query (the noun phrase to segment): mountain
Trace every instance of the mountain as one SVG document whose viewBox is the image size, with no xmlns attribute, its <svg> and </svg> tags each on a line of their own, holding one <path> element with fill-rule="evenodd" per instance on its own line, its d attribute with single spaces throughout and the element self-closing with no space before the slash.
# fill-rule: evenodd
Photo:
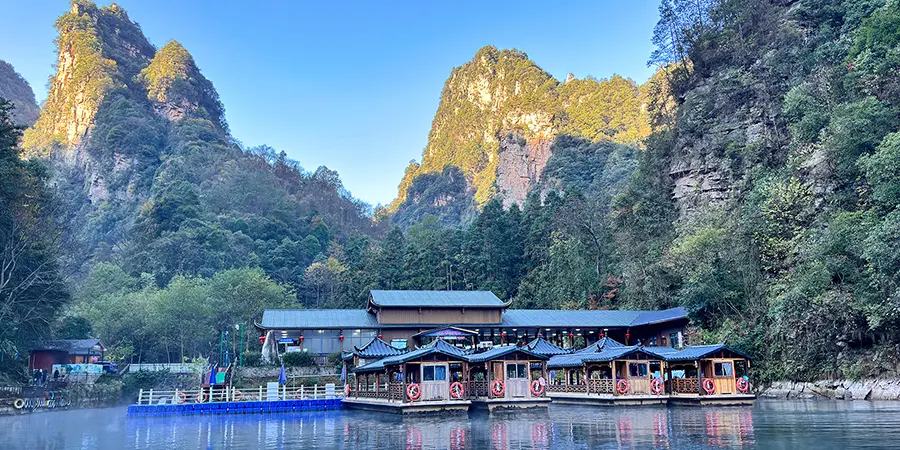
<svg viewBox="0 0 900 450">
<path fill-rule="evenodd" d="M 0 97 L 11 102 L 13 106 L 12 115 L 13 122 L 21 126 L 31 126 L 37 119 L 39 112 L 39 108 L 35 100 L 35 96 L 28 82 L 19 74 L 14 69 L 12 65 L 0 59 Z"/>
<path fill-rule="evenodd" d="M 376 233 L 369 206 L 353 198 L 344 190 L 336 173 L 323 167 L 309 173 L 282 153 L 264 146 L 252 149 L 242 148 L 230 135 L 223 106 L 212 83 L 204 75 L 189 52 L 176 40 L 156 49 L 120 5 L 99 7 L 87 0 L 73 0 L 69 11 L 57 20 L 57 72 L 50 79 L 48 97 L 34 126 L 26 132 L 22 143 L 26 155 L 50 162 L 57 196 L 65 202 L 59 219 L 67 225 L 66 262 L 76 280 L 83 278 L 97 262 L 112 261 L 131 274 L 150 273 L 163 285 L 176 275 L 209 275 L 233 267 L 260 266 L 280 282 L 300 286 L 304 270 L 316 258 L 328 254 L 331 243 L 355 235 Z"/>
<path fill-rule="evenodd" d="M 481 205 L 497 195 L 507 206 L 513 203 L 523 204 L 528 191 L 539 184 L 543 170 L 553 154 L 554 143 L 558 135 L 574 136 L 589 142 L 608 141 L 637 146 L 649 133 L 648 116 L 646 112 L 646 89 L 617 75 L 605 80 L 569 78 L 562 84 L 530 60 L 524 52 L 487 46 L 479 50 L 471 61 L 453 69 L 445 84 L 421 162 L 409 165 L 400 184 L 398 196 L 389 209 L 396 211 L 395 223 L 406 224 L 425 213 L 441 215 L 448 224 L 473 215 L 473 205 Z M 465 179 L 465 187 L 453 178 L 457 171 L 446 172 L 448 167 L 455 167 Z M 446 215 L 446 205 L 452 205 L 460 214 Z"/>
</svg>

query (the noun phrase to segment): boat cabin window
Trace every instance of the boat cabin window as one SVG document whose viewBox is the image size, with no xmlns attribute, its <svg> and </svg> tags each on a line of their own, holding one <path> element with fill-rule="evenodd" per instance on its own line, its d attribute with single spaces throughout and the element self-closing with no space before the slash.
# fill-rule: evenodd
<svg viewBox="0 0 900 450">
<path fill-rule="evenodd" d="M 629 375 L 632 377 L 646 377 L 649 375 L 648 368 L 647 364 L 643 363 L 629 363 Z"/>
<path fill-rule="evenodd" d="M 446 366 L 442 365 L 424 365 L 422 369 L 422 378 L 424 382 L 433 381 L 447 381 L 447 370 Z"/>
<path fill-rule="evenodd" d="M 733 366 L 731 362 L 714 362 L 714 373 L 716 377 L 733 377 L 734 373 Z"/>
<path fill-rule="evenodd" d="M 527 364 L 522 363 L 520 364 L 507 364 L 507 368 L 506 379 L 528 379 L 527 370 Z"/>
<path fill-rule="evenodd" d="M 741 377 L 749 375 L 746 362 L 745 360 L 735 360 L 735 373 L 736 377 Z"/>
</svg>

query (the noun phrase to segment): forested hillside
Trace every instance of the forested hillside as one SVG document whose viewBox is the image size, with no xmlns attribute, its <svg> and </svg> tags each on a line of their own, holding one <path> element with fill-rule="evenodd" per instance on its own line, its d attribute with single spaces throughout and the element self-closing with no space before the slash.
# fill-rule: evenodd
<svg viewBox="0 0 900 450">
<path fill-rule="evenodd" d="M 12 65 L 0 59 L 0 98 L 6 99 L 11 104 L 12 108 L 11 114 L 13 123 L 23 127 L 31 126 L 37 119 L 39 113 L 39 109 L 36 103 L 34 94 L 29 84 L 21 75 L 17 73 Z"/>
</svg>

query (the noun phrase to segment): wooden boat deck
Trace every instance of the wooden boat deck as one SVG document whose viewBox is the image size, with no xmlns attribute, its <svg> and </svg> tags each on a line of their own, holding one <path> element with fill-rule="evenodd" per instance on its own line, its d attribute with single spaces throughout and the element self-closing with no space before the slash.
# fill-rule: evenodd
<svg viewBox="0 0 900 450">
<path fill-rule="evenodd" d="M 547 408 L 551 402 L 551 398 L 541 397 L 535 397 L 533 398 L 513 398 L 509 399 L 503 398 L 477 398 L 472 401 L 473 408 L 478 409 L 486 409 L 491 412 L 507 410 L 508 411 L 536 408 Z"/>
<path fill-rule="evenodd" d="M 602 406 L 624 406 L 628 405 L 632 406 L 649 405 L 666 405 L 670 397 L 667 395 L 631 395 L 617 396 L 610 394 L 561 393 L 555 392 L 549 394 L 554 404 L 572 404 Z"/>
<path fill-rule="evenodd" d="M 711 405 L 726 406 L 752 405 L 757 396 L 750 394 L 726 394 L 722 395 L 716 394 L 709 395 L 689 394 L 677 394 L 669 397 L 669 404 L 673 405 L 690 406 L 707 406 Z"/>
<path fill-rule="evenodd" d="M 466 414 L 473 402 L 466 400 L 448 400 L 436 401 L 402 402 L 390 401 L 381 399 L 361 398 L 346 398 L 342 401 L 345 408 L 401 414 L 408 414 L 453 413 Z"/>
</svg>

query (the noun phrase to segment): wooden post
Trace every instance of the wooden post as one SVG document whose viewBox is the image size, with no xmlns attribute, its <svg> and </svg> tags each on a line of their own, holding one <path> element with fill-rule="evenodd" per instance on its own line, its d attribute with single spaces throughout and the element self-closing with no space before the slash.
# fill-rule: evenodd
<svg viewBox="0 0 900 450">
<path fill-rule="evenodd" d="M 588 378 L 588 370 L 587 365 L 584 365 L 584 369 L 583 371 L 584 377 L 584 381 L 586 388 L 586 394 L 590 394 L 590 381 Z"/>
<path fill-rule="evenodd" d="M 143 396 L 143 388 L 141 388 L 139 392 L 138 405 L 142 404 Z"/>
<path fill-rule="evenodd" d="M 263 387 L 261 386 L 259 386 L 259 401 L 263 401 Z"/>
<path fill-rule="evenodd" d="M 698 391 L 698 395 L 702 395 L 703 393 L 703 387 L 702 389 L 703 381 L 703 376 L 702 365 L 699 361 L 695 361 L 694 364 L 697 369 Z"/>
<path fill-rule="evenodd" d="M 316 399 L 318 398 L 318 386 L 316 383 L 314 386 L 314 391 L 313 398 Z"/>
<path fill-rule="evenodd" d="M 612 359 L 611 363 L 611 367 L 612 387 L 612 393 L 614 396 L 617 395 L 617 388 L 616 367 L 616 361 Z"/>
<path fill-rule="evenodd" d="M 401 367 L 401 388 L 400 399 L 401 403 L 405 403 L 406 397 L 406 386 L 407 382 L 406 363 L 402 363 L 400 367 Z"/>
<path fill-rule="evenodd" d="M 375 388 L 376 398 L 378 397 L 378 393 L 380 390 L 380 375 L 381 374 L 377 373 L 375 375 Z"/>
<path fill-rule="evenodd" d="M 153 404 L 153 389 L 151 388 L 149 392 L 149 395 L 148 404 Z"/>
</svg>

